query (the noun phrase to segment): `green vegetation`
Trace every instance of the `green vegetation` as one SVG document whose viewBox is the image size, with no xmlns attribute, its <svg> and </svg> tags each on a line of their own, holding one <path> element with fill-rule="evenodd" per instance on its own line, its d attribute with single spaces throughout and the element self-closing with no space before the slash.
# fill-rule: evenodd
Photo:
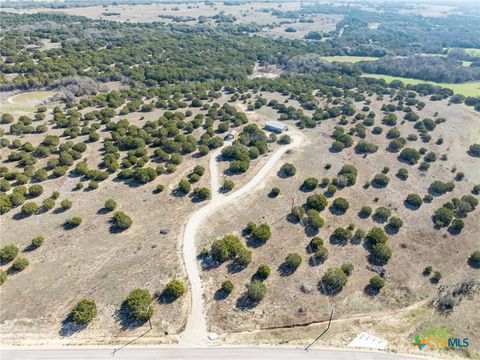
<svg viewBox="0 0 480 360">
<path fill-rule="evenodd" d="M 90 299 L 82 299 L 72 309 L 70 314 L 73 321 L 78 324 L 85 325 L 89 323 L 96 317 L 97 313 L 97 307 L 95 301 Z"/>
<path fill-rule="evenodd" d="M 405 201 L 406 203 L 407 204 L 415 209 L 417 209 L 421 206 L 423 202 L 421 197 L 418 194 L 412 193 L 408 195 Z"/>
<path fill-rule="evenodd" d="M 463 83 L 459 84 L 451 83 L 440 83 L 429 81 L 425 81 L 416 79 L 408 78 L 393 76 L 377 74 L 365 74 L 364 76 L 369 78 L 382 79 L 389 83 L 393 81 L 400 81 L 405 84 L 415 85 L 426 84 L 443 87 L 449 89 L 451 89 L 454 93 L 473 97 L 480 96 L 480 81 L 476 81 Z"/>
<path fill-rule="evenodd" d="M 267 290 L 267 289 L 264 283 L 258 280 L 252 280 L 247 286 L 247 295 L 250 300 L 255 303 L 257 303 L 261 301 L 265 297 Z"/>
<path fill-rule="evenodd" d="M 259 279 L 264 280 L 268 278 L 271 272 L 270 267 L 266 264 L 261 264 L 258 268 L 256 274 L 256 275 Z"/>
<path fill-rule="evenodd" d="M 135 321 L 147 321 L 152 317 L 153 313 L 153 309 L 152 305 L 153 299 L 149 291 L 145 289 L 134 289 L 128 296 L 125 303 L 126 308 L 129 312 L 131 318 Z"/>
<path fill-rule="evenodd" d="M 119 211 L 114 213 L 113 218 L 113 223 L 115 227 L 116 228 L 121 231 L 128 229 L 132 224 L 133 222 L 131 218 L 126 214 L 122 211 Z"/>
<path fill-rule="evenodd" d="M 0 262 L 2 263 L 6 263 L 10 262 L 15 259 L 19 251 L 17 246 L 13 244 L 8 244 L 3 246 L 0 250 Z"/>
<path fill-rule="evenodd" d="M 65 221 L 64 226 L 66 228 L 73 228 L 79 226 L 82 222 L 83 221 L 81 217 L 77 216 L 73 216 L 75 217 L 70 218 Z"/>
<path fill-rule="evenodd" d="M 287 177 L 291 177 L 295 175 L 296 173 L 296 169 L 294 165 L 289 163 L 285 163 L 280 169 L 281 173 L 285 176 Z"/>
<path fill-rule="evenodd" d="M 180 281 L 176 279 L 172 279 L 166 286 L 164 290 L 164 293 L 168 296 L 176 299 L 182 296 L 185 292 L 185 285 Z"/>
<path fill-rule="evenodd" d="M 115 200 L 110 198 L 105 201 L 104 208 L 109 211 L 112 211 L 116 209 L 117 205 L 117 202 L 116 204 Z"/>
<path fill-rule="evenodd" d="M 12 265 L 12 269 L 15 271 L 23 271 L 29 264 L 29 262 L 27 258 L 18 256 L 13 262 Z"/>
<path fill-rule="evenodd" d="M 341 291 L 346 284 L 348 276 L 344 272 L 341 267 L 333 267 L 328 269 L 325 273 L 322 278 L 322 282 L 325 288 L 325 291 L 328 293 L 334 294 Z"/>
<path fill-rule="evenodd" d="M 471 267 L 476 268 L 480 268 L 480 251 L 474 251 L 470 256 L 468 260 L 468 264 L 469 263 Z"/>
<path fill-rule="evenodd" d="M 385 282 L 383 278 L 378 275 L 376 275 L 369 279 L 369 285 L 372 289 L 373 291 L 377 293 L 385 286 Z"/>
<path fill-rule="evenodd" d="M 343 214 L 347 211 L 349 207 L 349 203 L 348 202 L 345 198 L 339 197 L 334 200 L 331 206 L 333 210 L 339 213 Z"/>
<path fill-rule="evenodd" d="M 228 279 L 223 282 L 222 281 L 221 289 L 224 293 L 228 295 L 229 294 L 233 291 L 234 287 L 233 283 L 229 280 Z"/>
<path fill-rule="evenodd" d="M 289 253 L 285 259 L 285 263 L 284 261 L 285 266 L 294 271 L 299 267 L 302 261 L 301 255 L 297 253 Z"/>
<path fill-rule="evenodd" d="M 0 270 L 0 285 L 1 285 L 6 281 L 8 276 L 7 271 L 3 270 Z"/>
<path fill-rule="evenodd" d="M 31 246 L 34 248 L 37 248 L 43 245 L 44 241 L 44 237 L 42 236 L 38 236 L 34 238 L 33 238 L 31 242 Z"/>
</svg>

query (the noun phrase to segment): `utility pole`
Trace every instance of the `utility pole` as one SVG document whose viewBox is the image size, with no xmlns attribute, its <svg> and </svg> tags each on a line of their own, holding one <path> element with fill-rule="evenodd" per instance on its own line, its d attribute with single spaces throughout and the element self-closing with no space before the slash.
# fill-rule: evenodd
<svg viewBox="0 0 480 360">
<path fill-rule="evenodd" d="M 334 309 L 332 306 L 331 311 L 331 312 L 327 328 L 311 343 L 307 346 L 304 350 L 308 352 L 308 351 L 313 344 L 322 336 L 329 330 L 333 315 L 334 311 Z"/>
</svg>

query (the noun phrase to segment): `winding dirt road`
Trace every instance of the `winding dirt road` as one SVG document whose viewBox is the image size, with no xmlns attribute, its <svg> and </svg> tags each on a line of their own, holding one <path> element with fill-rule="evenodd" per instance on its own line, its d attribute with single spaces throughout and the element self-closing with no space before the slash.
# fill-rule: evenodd
<svg viewBox="0 0 480 360">
<path fill-rule="evenodd" d="M 191 215 L 185 227 L 183 235 L 183 258 L 188 278 L 190 283 L 191 295 L 191 305 L 185 329 L 181 335 L 179 345 L 186 347 L 204 347 L 208 345 L 207 328 L 203 305 L 203 293 L 199 270 L 197 262 L 197 252 L 195 244 L 195 237 L 199 227 L 204 220 L 223 207 L 245 196 L 257 186 L 270 172 L 276 164 L 286 152 L 300 145 L 303 141 L 303 136 L 299 133 L 289 133 L 293 140 L 290 144 L 279 147 L 258 172 L 246 185 L 234 192 L 228 195 L 224 195 L 219 192 L 218 157 L 222 148 L 216 150 L 212 155 L 210 159 L 210 165 L 211 189 L 212 197 L 209 203 Z"/>
</svg>

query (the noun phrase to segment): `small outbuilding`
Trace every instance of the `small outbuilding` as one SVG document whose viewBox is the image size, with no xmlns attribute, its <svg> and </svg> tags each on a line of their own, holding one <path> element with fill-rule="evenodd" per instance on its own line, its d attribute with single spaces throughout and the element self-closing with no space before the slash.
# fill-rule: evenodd
<svg viewBox="0 0 480 360">
<path fill-rule="evenodd" d="M 272 121 L 268 121 L 265 125 L 265 129 L 276 133 L 280 133 L 280 134 L 286 131 L 288 131 L 288 126 L 283 124 L 279 122 Z"/>
<path fill-rule="evenodd" d="M 235 140 L 238 136 L 238 131 L 234 129 L 233 129 L 225 136 L 224 140 L 227 141 L 231 141 Z"/>
</svg>

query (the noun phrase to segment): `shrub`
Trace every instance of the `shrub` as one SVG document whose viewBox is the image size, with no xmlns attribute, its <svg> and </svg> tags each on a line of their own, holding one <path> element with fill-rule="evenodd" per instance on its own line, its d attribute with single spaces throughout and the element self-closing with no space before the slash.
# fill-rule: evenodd
<svg viewBox="0 0 480 360">
<path fill-rule="evenodd" d="M 474 210 L 479 203 L 479 202 L 474 196 L 468 195 L 464 195 L 463 197 L 462 195 L 461 201 L 464 202 L 468 203 Z"/>
<path fill-rule="evenodd" d="M 334 152 L 340 152 L 345 148 L 345 144 L 342 142 L 336 140 L 336 141 L 333 142 L 331 146 L 331 151 Z"/>
<path fill-rule="evenodd" d="M 280 189 L 277 187 L 273 187 L 270 192 L 269 195 L 269 197 L 274 198 L 278 196 L 280 192 Z"/>
<path fill-rule="evenodd" d="M 385 282 L 383 278 L 378 275 L 376 275 L 369 279 L 369 285 L 372 289 L 373 291 L 378 292 L 385 286 Z"/>
<path fill-rule="evenodd" d="M 198 187 L 200 188 L 195 188 L 193 192 L 194 197 L 200 200 L 201 201 L 203 201 L 211 198 L 211 193 L 209 189 L 205 187 Z"/>
<path fill-rule="evenodd" d="M 391 210 L 385 207 L 378 207 L 373 216 L 374 220 L 378 222 L 384 222 L 388 220 L 388 219 L 391 215 Z"/>
<path fill-rule="evenodd" d="M 326 197 L 320 194 L 316 194 L 308 196 L 307 201 L 307 207 L 311 209 L 314 209 L 318 211 L 323 211 L 328 204 Z"/>
<path fill-rule="evenodd" d="M 397 173 L 397 177 L 402 180 L 404 180 L 404 181 L 408 179 L 409 173 L 408 175 L 408 170 L 405 168 L 400 168 Z"/>
<path fill-rule="evenodd" d="M 269 240 L 271 236 L 271 234 L 270 227 L 266 224 L 262 224 L 254 228 L 252 232 L 252 237 L 259 241 L 263 242 L 263 243 Z"/>
<path fill-rule="evenodd" d="M 0 249 L 0 262 L 3 263 L 7 263 L 15 259 L 19 251 L 17 246 L 13 244 L 7 244 Z"/>
<path fill-rule="evenodd" d="M 434 271 L 432 276 L 431 281 L 434 283 L 438 283 L 442 277 L 442 276 L 441 272 L 437 271 Z"/>
<path fill-rule="evenodd" d="M 229 294 L 233 291 L 234 287 L 233 283 L 229 280 L 228 279 L 224 281 L 221 286 L 221 291 L 228 295 Z"/>
<path fill-rule="evenodd" d="M 470 266 L 474 267 L 475 268 L 480 268 L 480 251 L 474 251 L 470 256 L 468 260 Z"/>
<path fill-rule="evenodd" d="M 104 208 L 108 210 L 109 211 L 114 211 L 117 206 L 117 204 L 114 199 L 113 199 L 110 198 L 105 201 Z"/>
<path fill-rule="evenodd" d="M 336 193 L 337 189 L 338 188 L 334 185 L 331 184 L 327 186 L 327 194 L 332 195 L 334 195 Z"/>
<path fill-rule="evenodd" d="M 33 202 L 28 202 L 24 204 L 21 209 L 22 214 L 26 216 L 29 216 L 37 212 L 38 208 L 38 206 Z"/>
<path fill-rule="evenodd" d="M 388 226 L 396 230 L 400 229 L 403 225 L 403 221 L 399 218 L 394 216 L 389 219 Z"/>
<path fill-rule="evenodd" d="M 335 293 L 340 291 L 347 282 L 347 276 L 343 270 L 339 267 L 333 267 L 328 269 L 322 278 L 322 282 L 325 286 L 327 291 L 331 293 Z"/>
<path fill-rule="evenodd" d="M 371 215 L 372 211 L 372 208 L 368 206 L 362 206 L 362 207 L 359 212 L 359 216 L 362 218 L 367 218 Z"/>
<path fill-rule="evenodd" d="M 250 300 L 256 303 L 260 302 L 264 297 L 266 293 L 267 289 L 264 283 L 258 280 L 253 280 L 247 286 L 247 295 Z"/>
<path fill-rule="evenodd" d="M 2 285 L 7 279 L 7 271 L 3 270 L 0 270 L 0 285 Z"/>
<path fill-rule="evenodd" d="M 51 198 L 47 198 L 42 201 L 42 205 L 46 210 L 50 210 L 54 208 L 55 204 L 55 201 Z"/>
<path fill-rule="evenodd" d="M 295 270 L 298 268 L 302 261 L 300 254 L 296 253 L 289 253 L 285 259 L 285 266 L 286 266 L 290 269 Z"/>
<path fill-rule="evenodd" d="M 378 243 L 374 245 L 373 246 L 371 250 L 371 254 L 375 261 L 381 264 L 383 264 L 387 263 L 390 258 L 391 258 L 392 252 L 388 245 L 384 243 Z"/>
<path fill-rule="evenodd" d="M 43 192 L 43 188 L 41 185 L 35 184 L 37 185 L 33 185 L 28 188 L 28 195 L 32 197 L 36 197 L 42 194 Z"/>
<path fill-rule="evenodd" d="M 31 242 L 31 246 L 34 248 L 37 248 L 41 246 L 44 242 L 44 237 L 40 236 L 36 236 L 38 237 L 33 238 Z"/>
<path fill-rule="evenodd" d="M 285 175 L 283 176 L 289 177 L 294 176 L 296 173 L 296 169 L 294 165 L 289 163 L 285 163 L 281 168 L 280 171 Z"/>
<path fill-rule="evenodd" d="M 464 224 L 463 220 L 459 219 L 454 219 L 448 229 L 451 233 L 456 234 L 460 233 L 463 229 L 464 228 Z"/>
<path fill-rule="evenodd" d="M 96 317 L 97 313 L 97 309 L 95 301 L 87 299 L 82 299 L 74 306 L 70 313 L 73 321 L 78 324 L 82 324 L 84 325 L 89 323 Z"/>
<path fill-rule="evenodd" d="M 246 259 L 247 261 L 249 256 L 251 259 L 251 252 L 250 254 L 245 250 L 247 250 L 241 241 L 239 237 L 232 235 L 226 235 L 223 239 L 214 241 L 211 248 L 211 252 L 213 259 L 220 262 L 224 262 L 228 260 L 242 255 L 243 258 L 241 262 L 245 263 Z"/>
<path fill-rule="evenodd" d="M 420 155 L 418 151 L 412 148 L 403 148 L 399 156 L 399 159 L 404 161 L 410 164 L 416 164 L 419 159 L 420 159 Z"/>
<path fill-rule="evenodd" d="M 425 276 L 429 276 L 432 272 L 433 271 L 433 267 L 432 266 L 427 266 L 423 271 L 423 273 Z"/>
<path fill-rule="evenodd" d="M 327 259 L 329 254 L 327 249 L 323 246 L 321 246 L 314 251 L 316 261 L 320 262 L 321 263 L 325 262 Z"/>
<path fill-rule="evenodd" d="M 349 206 L 349 204 L 347 200 L 341 197 L 340 197 L 338 198 L 337 198 L 333 201 L 332 206 L 333 210 L 338 211 L 336 212 L 344 213 L 348 210 Z"/>
<path fill-rule="evenodd" d="M 256 276 L 260 279 L 264 280 L 268 278 L 271 272 L 271 271 L 269 266 L 265 264 L 261 264 L 258 268 L 256 274 Z"/>
<path fill-rule="evenodd" d="M 185 285 L 180 281 L 176 279 L 172 279 L 166 286 L 164 290 L 164 293 L 168 296 L 176 299 L 182 296 L 185 292 Z"/>
<path fill-rule="evenodd" d="M 338 241 L 344 242 L 349 240 L 352 236 L 352 232 L 350 230 L 340 227 L 338 228 L 336 228 L 333 233 L 332 236 Z"/>
<path fill-rule="evenodd" d="M 477 143 L 470 145 L 469 150 L 469 154 L 472 156 L 476 157 L 480 157 L 480 144 L 475 144 Z"/>
<path fill-rule="evenodd" d="M 433 196 L 429 194 L 426 194 L 423 198 L 423 202 L 428 203 L 432 202 L 433 198 Z"/>
<path fill-rule="evenodd" d="M 313 252 L 317 251 L 320 248 L 324 246 L 324 244 L 323 240 L 319 237 L 313 237 L 310 242 L 309 245 L 310 251 Z"/>
<path fill-rule="evenodd" d="M 132 220 L 128 215 L 121 211 L 119 211 L 114 214 L 113 219 L 113 223 L 115 227 L 121 230 L 124 230 L 129 228 L 132 224 Z"/>
<path fill-rule="evenodd" d="M 365 231 L 361 229 L 357 229 L 352 239 L 356 241 L 356 242 L 360 242 L 364 239 L 366 235 Z"/>
<path fill-rule="evenodd" d="M 27 258 L 23 257 L 17 257 L 12 264 L 12 269 L 15 271 L 21 271 L 25 269 L 29 264 L 29 262 Z"/>
<path fill-rule="evenodd" d="M 308 221 L 311 227 L 317 230 L 324 226 L 324 220 L 320 217 L 318 211 L 314 209 L 309 209 L 307 212 Z"/>
<path fill-rule="evenodd" d="M 304 211 L 302 207 L 298 206 L 293 206 L 290 215 L 293 219 L 297 221 L 301 221 L 302 220 L 304 215 Z"/>
<path fill-rule="evenodd" d="M 406 200 L 405 200 L 407 204 L 415 208 L 419 208 L 422 204 L 422 199 L 418 194 L 412 193 L 407 196 Z"/>
<path fill-rule="evenodd" d="M 380 173 L 382 174 L 376 174 L 373 179 L 372 182 L 373 185 L 378 187 L 382 187 L 382 188 L 387 186 L 389 182 L 389 178 L 384 174 Z"/>
<path fill-rule="evenodd" d="M 224 192 L 228 192 L 232 190 L 234 190 L 233 189 L 235 185 L 233 181 L 228 179 L 226 179 L 223 184 L 222 189 Z"/>
<path fill-rule="evenodd" d="M 283 145 L 284 144 L 290 144 L 292 141 L 291 137 L 289 135 L 285 134 L 281 136 L 280 135 L 280 139 L 279 137 L 278 143 Z"/>
<path fill-rule="evenodd" d="M 90 190 L 94 190 L 98 189 L 99 186 L 97 181 L 93 181 L 93 180 L 89 182 L 88 187 Z"/>
<path fill-rule="evenodd" d="M 252 252 L 244 247 L 242 247 L 238 249 L 236 256 L 235 262 L 238 266 L 242 267 L 246 267 L 251 262 L 252 256 Z"/>
<path fill-rule="evenodd" d="M 433 223 L 434 221 L 435 226 L 440 227 L 446 227 L 450 224 L 452 220 L 454 215 L 453 210 L 450 209 L 446 207 L 441 207 L 435 211 L 432 217 Z"/>
<path fill-rule="evenodd" d="M 311 177 L 306 179 L 305 179 L 301 187 L 303 191 L 311 191 L 315 189 L 318 185 L 318 179 Z"/>
<path fill-rule="evenodd" d="M 76 216 L 66 220 L 64 224 L 64 227 L 69 228 L 71 228 L 79 226 L 82 222 L 82 218 L 78 216 Z"/>
<path fill-rule="evenodd" d="M 374 227 L 366 234 L 366 239 L 371 246 L 372 244 L 372 246 L 376 244 L 383 243 L 383 244 L 387 242 L 388 238 L 383 229 L 379 227 Z"/>
<path fill-rule="evenodd" d="M 153 299 L 149 291 L 145 289 L 134 289 L 128 296 L 126 300 L 126 307 L 130 315 L 134 320 L 139 321 L 146 321 L 150 319 L 153 314 L 153 310 L 152 303 Z"/>
<path fill-rule="evenodd" d="M 453 190 L 455 186 L 453 182 L 444 183 L 440 181 L 435 181 L 430 184 L 428 191 L 433 194 L 436 195 L 442 195 Z"/>
<path fill-rule="evenodd" d="M 185 179 L 182 179 L 179 183 L 178 187 L 178 191 L 185 195 L 189 193 L 191 189 L 191 186 L 189 181 Z"/>
<path fill-rule="evenodd" d="M 355 148 L 356 152 L 362 154 L 367 153 L 369 154 L 374 153 L 378 150 L 378 146 L 372 143 L 368 142 L 364 140 L 361 140 L 356 146 Z"/>
<path fill-rule="evenodd" d="M 348 276 L 350 276 L 352 273 L 354 269 L 354 265 L 351 263 L 343 263 L 341 267 L 342 271 Z"/>
<path fill-rule="evenodd" d="M 62 209 L 67 210 L 71 208 L 72 206 L 72 202 L 70 200 L 66 199 L 65 199 L 63 200 L 62 200 L 60 204 L 62 208 Z"/>
</svg>

